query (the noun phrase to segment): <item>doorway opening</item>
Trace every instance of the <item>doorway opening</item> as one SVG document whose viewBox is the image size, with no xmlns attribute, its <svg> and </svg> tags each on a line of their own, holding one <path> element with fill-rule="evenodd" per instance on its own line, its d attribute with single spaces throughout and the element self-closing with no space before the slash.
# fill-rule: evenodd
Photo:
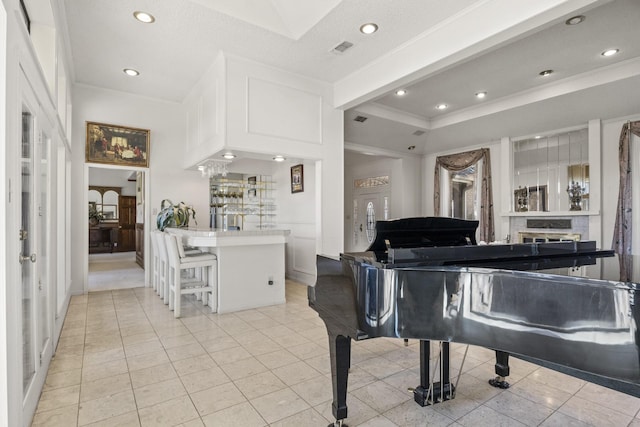
<svg viewBox="0 0 640 427">
<path fill-rule="evenodd" d="M 92 292 L 142 287 L 146 284 L 144 265 L 145 179 L 145 170 L 136 169 L 89 166 L 87 195 L 89 219 L 88 226 L 88 256 L 86 290 Z"/>
</svg>

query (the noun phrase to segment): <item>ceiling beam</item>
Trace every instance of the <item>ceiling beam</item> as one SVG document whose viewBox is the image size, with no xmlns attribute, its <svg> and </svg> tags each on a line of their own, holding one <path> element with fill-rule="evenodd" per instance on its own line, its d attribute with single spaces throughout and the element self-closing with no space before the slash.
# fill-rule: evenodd
<svg viewBox="0 0 640 427">
<path fill-rule="evenodd" d="M 368 116 L 372 116 L 396 122 L 428 131 L 431 127 L 430 121 L 425 117 L 410 113 L 397 109 L 373 102 L 369 102 L 358 106 L 355 109 L 357 112 Z"/>
<path fill-rule="evenodd" d="M 464 60 L 468 60 L 489 50 L 548 26 L 572 13 L 582 12 L 610 0 L 540 0 L 524 2 L 509 0 L 486 0 L 478 2 L 396 49 L 372 62 L 334 84 L 334 107 L 345 110 L 384 94 L 393 90 L 442 71 Z"/>
<path fill-rule="evenodd" d="M 640 58 L 634 58 L 584 73 L 572 76 L 553 82 L 479 105 L 460 110 L 431 120 L 431 129 L 437 129 L 509 110 L 553 98 L 569 94 L 594 87 L 611 83 L 640 75 Z"/>
</svg>

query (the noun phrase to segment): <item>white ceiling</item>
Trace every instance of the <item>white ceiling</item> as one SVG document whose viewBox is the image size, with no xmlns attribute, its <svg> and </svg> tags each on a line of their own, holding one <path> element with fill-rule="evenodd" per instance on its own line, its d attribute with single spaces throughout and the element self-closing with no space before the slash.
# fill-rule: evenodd
<svg viewBox="0 0 640 427">
<path fill-rule="evenodd" d="M 467 11 L 485 6 L 488 0 L 334 0 L 323 2 L 315 0 L 59 0 L 64 2 L 76 82 L 119 90 L 180 103 L 221 50 L 331 83 L 343 80 L 445 22 L 451 22 Z M 484 143 L 509 135 L 518 136 L 582 124 L 592 118 L 608 118 L 640 113 L 640 0 L 603 0 L 584 12 L 587 20 L 578 26 L 566 26 L 563 21 L 573 13 L 537 28 L 523 37 L 452 65 L 422 80 L 403 85 L 409 92 L 403 99 L 389 93 L 378 96 L 345 112 L 345 140 L 347 148 L 365 151 L 374 146 L 379 153 L 419 154 Z M 148 11 L 157 18 L 154 24 L 140 24 L 131 15 L 136 10 Z M 362 35 L 358 29 L 365 22 L 376 22 L 381 30 L 370 36 Z M 354 43 L 354 47 L 341 55 L 329 51 L 344 40 Z M 620 48 L 620 54 L 606 59 L 599 54 L 609 47 Z M 122 68 L 134 68 L 142 72 L 139 77 L 131 78 L 122 73 Z M 557 72 L 547 78 L 541 78 L 537 72 L 550 68 Z M 479 101 L 473 97 L 477 91 L 488 91 L 487 99 Z M 435 104 L 446 102 L 450 107 L 442 112 L 435 110 Z M 365 123 L 353 122 L 355 114 L 369 117 Z M 417 128 L 426 131 L 421 137 L 411 135 Z M 409 145 L 417 145 L 416 151 L 406 152 Z"/>
</svg>

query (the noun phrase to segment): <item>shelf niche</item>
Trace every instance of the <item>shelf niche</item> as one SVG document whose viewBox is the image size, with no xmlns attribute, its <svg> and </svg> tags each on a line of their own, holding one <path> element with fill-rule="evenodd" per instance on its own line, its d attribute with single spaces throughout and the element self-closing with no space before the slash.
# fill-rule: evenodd
<svg viewBox="0 0 640 427">
<path fill-rule="evenodd" d="M 220 175 L 210 177 L 210 227 L 215 229 L 232 230 L 254 230 L 271 229 L 276 227 L 275 183 L 270 175 L 231 174 L 231 173 L 224 177 Z"/>
</svg>

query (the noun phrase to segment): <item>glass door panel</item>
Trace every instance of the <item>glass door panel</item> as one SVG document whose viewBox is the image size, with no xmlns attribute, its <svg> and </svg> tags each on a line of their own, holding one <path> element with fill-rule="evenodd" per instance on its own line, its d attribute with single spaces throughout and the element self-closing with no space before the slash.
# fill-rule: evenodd
<svg viewBox="0 0 640 427">
<path fill-rule="evenodd" d="M 48 249 L 50 230 L 49 224 L 50 218 L 50 211 L 49 190 L 50 186 L 49 165 L 49 153 L 50 139 L 47 134 L 43 131 L 39 143 L 39 175 L 40 179 L 39 186 L 39 205 L 37 210 L 39 222 L 39 226 L 38 235 L 39 235 L 37 252 L 38 256 L 38 290 L 39 296 L 38 313 L 39 319 L 38 323 L 40 348 L 38 350 L 44 354 L 50 339 L 51 331 L 51 324 L 49 296 L 49 288 L 50 284 L 49 275 L 50 264 L 49 247 Z"/>
<path fill-rule="evenodd" d="M 21 167 L 21 228 L 20 232 L 21 248 L 20 260 L 22 281 L 21 286 L 22 329 L 23 397 L 26 396 L 36 371 L 36 344 L 34 330 L 35 301 L 34 297 L 35 265 L 35 246 L 33 241 L 34 227 L 32 216 L 33 212 L 34 140 L 34 116 L 27 106 L 23 106 L 22 116 Z"/>
</svg>

